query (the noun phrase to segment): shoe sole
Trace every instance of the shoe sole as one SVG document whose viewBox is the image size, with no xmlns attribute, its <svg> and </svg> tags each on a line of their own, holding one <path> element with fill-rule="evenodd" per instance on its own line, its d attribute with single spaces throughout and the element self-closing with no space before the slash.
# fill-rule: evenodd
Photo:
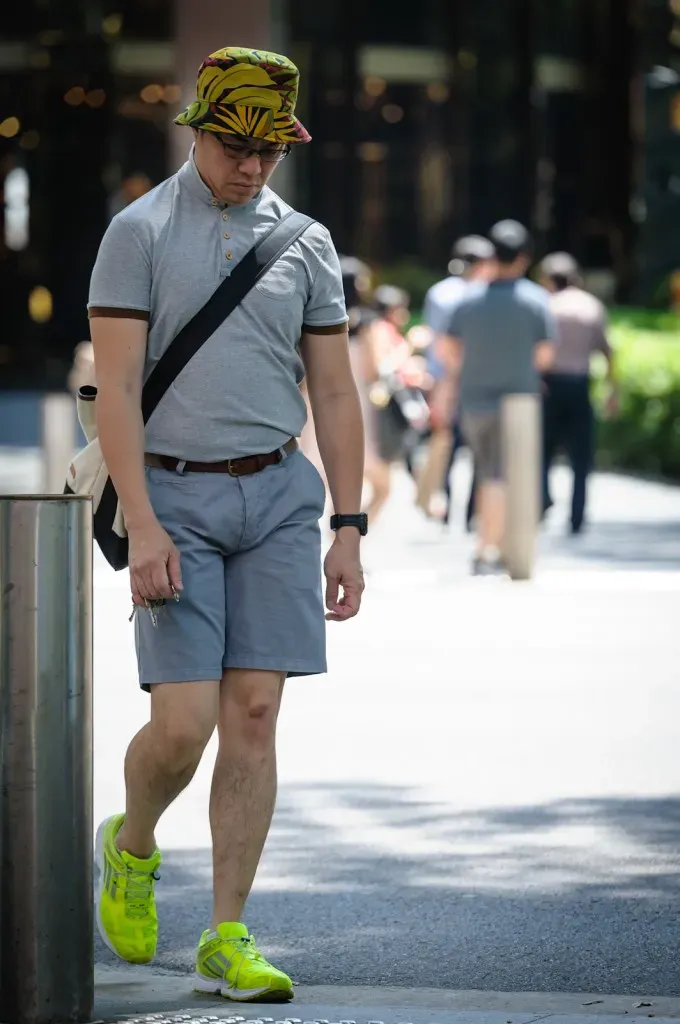
<svg viewBox="0 0 680 1024">
<path fill-rule="evenodd" d="M 108 949 L 119 959 L 126 963 L 137 964 L 146 964 L 151 960 L 129 960 L 118 951 L 111 941 L 104 927 L 101 917 L 101 901 L 103 893 L 105 860 L 104 849 L 104 831 L 113 815 L 103 821 L 98 827 L 95 839 L 95 855 L 94 859 L 95 867 L 98 876 L 95 891 L 95 920 L 100 937 Z"/>
<path fill-rule="evenodd" d="M 240 990 L 227 985 L 218 979 L 210 979 L 196 972 L 194 976 L 194 991 L 205 994 L 218 995 L 230 1001 L 245 1002 L 265 1001 L 270 1003 L 279 1002 L 290 1002 L 294 997 L 294 993 L 278 989 L 274 990 L 268 987 L 249 990 Z"/>
</svg>

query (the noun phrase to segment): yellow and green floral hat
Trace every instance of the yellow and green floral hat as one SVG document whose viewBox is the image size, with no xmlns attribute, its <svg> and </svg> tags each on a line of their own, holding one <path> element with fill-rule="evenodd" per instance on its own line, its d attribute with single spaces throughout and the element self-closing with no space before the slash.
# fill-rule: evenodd
<svg viewBox="0 0 680 1024">
<path fill-rule="evenodd" d="M 227 47 L 212 54 L 206 59 L 199 70 L 197 82 L 197 99 L 174 120 L 176 124 L 212 132 L 246 136 L 282 144 L 296 144 L 309 142 L 311 137 L 294 113 L 299 86 L 299 70 L 289 59 L 276 53 L 240 47 Z"/>
</svg>

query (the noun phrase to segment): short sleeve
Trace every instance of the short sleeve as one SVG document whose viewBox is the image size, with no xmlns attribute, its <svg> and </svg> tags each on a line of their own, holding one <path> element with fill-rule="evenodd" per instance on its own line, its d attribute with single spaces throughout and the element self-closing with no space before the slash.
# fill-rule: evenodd
<svg viewBox="0 0 680 1024">
<path fill-rule="evenodd" d="M 313 279 L 304 312 L 303 330 L 312 333 L 335 333 L 344 328 L 348 322 L 340 264 L 332 239 L 329 235 L 319 257 L 319 263 Z"/>
<path fill-rule="evenodd" d="M 553 314 L 547 305 L 537 304 L 535 310 L 535 329 L 536 333 L 535 340 L 537 344 L 544 341 L 557 341 L 558 337 L 558 331 L 557 322 Z"/>
<path fill-rule="evenodd" d="M 441 334 L 447 332 L 449 310 L 440 303 L 437 300 L 429 291 L 426 296 L 423 311 L 423 317 L 426 324 L 435 334 Z"/>
<path fill-rule="evenodd" d="M 423 320 L 426 325 L 432 329 L 432 320 L 433 316 L 436 316 L 436 310 L 435 308 L 436 304 L 432 293 L 433 289 L 429 289 L 425 296 L 423 304 Z"/>
<path fill-rule="evenodd" d="M 612 350 L 607 335 L 607 314 L 604 306 L 598 303 L 598 307 L 597 314 L 593 323 L 591 338 L 591 350 L 599 352 L 610 358 Z"/>
<path fill-rule="evenodd" d="M 150 255 L 131 226 L 124 218 L 117 216 L 111 222 L 102 239 L 91 277 L 88 307 L 89 317 L 121 317 L 148 320 L 150 309 L 151 275 L 151 262 Z"/>
<path fill-rule="evenodd" d="M 463 302 L 456 302 L 448 309 L 448 315 L 442 317 L 442 332 L 454 338 L 459 338 L 462 336 L 464 329 L 463 321 L 464 317 L 464 306 Z"/>
</svg>

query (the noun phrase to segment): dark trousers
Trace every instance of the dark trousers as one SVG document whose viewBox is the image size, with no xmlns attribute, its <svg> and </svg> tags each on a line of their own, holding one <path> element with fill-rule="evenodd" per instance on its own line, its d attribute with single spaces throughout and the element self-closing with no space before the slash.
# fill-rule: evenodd
<svg viewBox="0 0 680 1024">
<path fill-rule="evenodd" d="M 543 503 L 546 510 L 552 504 L 549 492 L 549 471 L 558 450 L 563 449 L 567 454 L 573 473 L 573 482 L 571 520 L 572 530 L 579 531 L 583 524 L 586 501 L 587 479 L 592 466 L 594 441 L 594 417 L 589 392 L 589 380 L 585 375 L 549 374 L 544 377 L 543 422 Z"/>
<path fill-rule="evenodd" d="M 459 450 L 466 447 L 466 441 L 463 435 L 459 419 L 456 419 L 453 429 L 453 439 L 445 479 L 446 508 L 444 522 L 448 524 L 450 520 L 451 502 L 452 497 L 451 488 L 451 475 L 456 456 Z M 466 511 L 466 528 L 470 531 L 475 512 L 476 478 L 473 466 L 473 476 Z"/>
</svg>

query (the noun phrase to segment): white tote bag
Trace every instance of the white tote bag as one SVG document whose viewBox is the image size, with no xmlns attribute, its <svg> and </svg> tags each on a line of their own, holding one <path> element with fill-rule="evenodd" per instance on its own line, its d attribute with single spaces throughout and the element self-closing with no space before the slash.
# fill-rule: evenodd
<svg viewBox="0 0 680 1024">
<path fill-rule="evenodd" d="M 127 567 L 127 533 L 121 507 L 104 461 L 97 435 L 95 404 L 97 388 L 91 385 L 85 385 L 78 389 L 76 400 L 78 418 L 87 443 L 73 459 L 68 469 L 65 493 L 92 496 L 96 539 L 103 553 L 114 569 L 121 569 Z M 107 530 L 103 530 L 102 515 L 104 511 Z"/>
</svg>

